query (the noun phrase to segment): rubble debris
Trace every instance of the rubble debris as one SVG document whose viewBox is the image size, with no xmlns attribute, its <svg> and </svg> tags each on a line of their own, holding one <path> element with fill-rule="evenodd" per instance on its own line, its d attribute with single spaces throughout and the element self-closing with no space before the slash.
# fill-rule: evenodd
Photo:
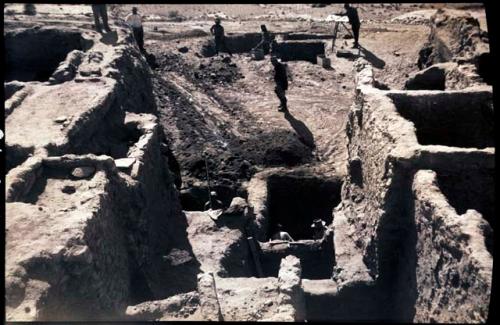
<svg viewBox="0 0 500 325">
<path fill-rule="evenodd" d="M 82 167 L 78 167 L 74 169 L 73 170 L 71 173 L 72 176 L 76 178 L 87 178 L 93 175 L 95 171 L 95 168 L 90 166 L 86 166 Z"/>
</svg>

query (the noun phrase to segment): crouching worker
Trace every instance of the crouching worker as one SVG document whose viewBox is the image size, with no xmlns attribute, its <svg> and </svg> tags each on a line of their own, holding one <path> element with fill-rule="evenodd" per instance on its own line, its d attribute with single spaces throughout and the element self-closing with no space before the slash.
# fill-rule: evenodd
<svg viewBox="0 0 500 325">
<path fill-rule="evenodd" d="M 127 16 L 125 20 L 128 25 L 132 28 L 134 37 L 141 51 L 144 52 L 144 39 L 143 41 L 144 33 L 142 23 L 142 17 L 137 13 L 138 11 L 137 7 L 133 7 L 132 9 L 132 13 L 128 15 Z"/>
<path fill-rule="evenodd" d="M 276 233 L 271 236 L 271 240 L 275 240 L 290 241 L 294 241 L 294 239 L 285 231 L 283 231 L 282 226 L 281 224 L 278 224 Z"/>
<path fill-rule="evenodd" d="M 323 238 L 325 234 L 326 230 L 326 222 L 320 219 L 315 219 L 312 224 L 311 227 L 311 228 L 313 232 L 313 239 L 315 240 L 319 240 Z"/>
<path fill-rule="evenodd" d="M 217 198 L 217 194 L 216 191 L 211 191 L 209 200 L 206 202 L 204 206 L 205 210 L 209 210 L 209 209 L 213 210 L 222 209 L 223 207 L 223 203 Z"/>
</svg>

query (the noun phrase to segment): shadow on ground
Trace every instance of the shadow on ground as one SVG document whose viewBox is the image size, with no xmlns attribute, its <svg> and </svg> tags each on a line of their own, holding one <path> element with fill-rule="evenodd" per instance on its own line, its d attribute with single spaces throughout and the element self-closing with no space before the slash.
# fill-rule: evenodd
<svg viewBox="0 0 500 325">
<path fill-rule="evenodd" d="M 363 57 L 375 67 L 375 68 L 380 69 L 384 68 L 385 64 L 386 64 L 384 60 L 383 60 L 378 57 L 372 52 L 360 45 L 359 44 L 359 48 L 361 56 Z"/>
<path fill-rule="evenodd" d="M 315 144 L 314 137 L 312 133 L 306 125 L 301 121 L 297 119 L 288 111 L 286 111 L 284 115 L 285 118 L 290 124 L 297 134 L 301 142 L 302 142 L 307 146 L 312 149 L 316 148 L 315 147 Z"/>
</svg>

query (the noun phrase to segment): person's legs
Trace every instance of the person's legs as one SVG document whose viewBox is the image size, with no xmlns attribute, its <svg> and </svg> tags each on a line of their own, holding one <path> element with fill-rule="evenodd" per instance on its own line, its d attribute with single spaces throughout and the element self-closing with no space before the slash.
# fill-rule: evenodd
<svg viewBox="0 0 500 325">
<path fill-rule="evenodd" d="M 104 29 L 108 32 L 110 32 L 110 28 L 108 24 L 107 8 L 106 5 L 100 5 L 100 11 L 103 22 Z"/>
<path fill-rule="evenodd" d="M 221 45 L 221 40 L 217 38 L 215 38 L 215 54 L 218 55 L 219 53 L 219 52 Z"/>
<path fill-rule="evenodd" d="M 222 41 L 224 49 L 231 57 L 232 55 L 232 54 L 228 47 L 227 46 L 225 39 L 225 37 Z"/>
<path fill-rule="evenodd" d="M 265 55 L 269 54 L 270 48 L 269 44 L 268 43 L 264 43 L 262 47 L 264 54 Z"/>
<path fill-rule="evenodd" d="M 358 25 L 353 25 L 352 27 L 353 31 L 354 41 L 354 46 L 357 47 L 358 47 L 359 43 L 358 42 L 359 38 L 359 34 L 360 26 Z"/>
<path fill-rule="evenodd" d="M 142 27 L 138 28 L 133 28 L 133 34 L 139 48 L 142 52 L 144 50 L 143 45 L 143 31 Z"/>
<path fill-rule="evenodd" d="M 278 84 L 275 88 L 275 92 L 280 101 L 280 111 L 286 111 L 287 109 L 287 101 L 285 93 L 285 90 L 279 85 Z"/>
<path fill-rule="evenodd" d="M 101 32 L 102 30 L 101 24 L 99 19 L 100 13 L 100 11 L 98 5 L 92 5 L 92 10 L 94 18 L 95 23 L 95 27 L 98 32 Z"/>
<path fill-rule="evenodd" d="M 139 29 L 138 36 L 138 44 L 141 51 L 144 51 L 144 33 L 142 25 Z"/>
</svg>

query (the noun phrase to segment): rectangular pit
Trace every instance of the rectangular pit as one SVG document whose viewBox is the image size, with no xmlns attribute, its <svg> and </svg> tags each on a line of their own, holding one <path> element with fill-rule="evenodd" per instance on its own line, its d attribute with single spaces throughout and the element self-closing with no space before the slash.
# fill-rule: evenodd
<svg viewBox="0 0 500 325">
<path fill-rule="evenodd" d="M 283 61 L 295 61 L 299 60 L 308 61 L 315 64 L 317 63 L 317 55 L 325 55 L 325 43 L 320 41 L 309 42 L 303 41 L 286 41 L 288 42 L 279 43 L 277 50 L 280 56 Z"/>
<path fill-rule="evenodd" d="M 267 236 L 268 240 L 277 230 L 277 225 L 281 224 L 284 231 L 288 232 L 294 240 L 309 239 L 313 239 L 313 234 L 311 225 L 315 219 L 322 219 L 328 226 L 331 222 L 333 208 L 340 203 L 340 196 L 342 181 L 336 178 L 323 178 L 315 176 L 303 176 L 288 174 L 290 175 L 272 175 L 267 178 L 267 186 L 268 230 Z"/>
<path fill-rule="evenodd" d="M 494 218 L 495 198 L 494 169 L 469 169 L 471 170 L 447 171 L 443 171 L 437 172 L 437 182 L 440 189 L 445 196 L 449 204 L 453 206 L 458 214 L 463 214 L 470 209 L 474 209 L 483 215 L 483 216 L 493 228 L 495 223 Z"/>
<path fill-rule="evenodd" d="M 80 32 L 63 30 L 52 28 L 32 28 L 21 30 L 18 29 L 9 31 L 4 34 L 5 58 L 5 81 L 10 81 L 14 80 L 23 81 L 47 81 L 58 66 L 60 62 L 64 60 L 67 54 L 73 50 L 80 50 L 82 51 L 86 49 L 86 43 Z"/>
<path fill-rule="evenodd" d="M 429 92 L 425 94 L 416 94 L 412 92 L 387 94 L 393 101 L 399 114 L 408 120 L 414 123 L 419 144 L 424 145 L 440 145 L 467 148 L 479 148 L 494 147 L 494 112 L 491 92 L 485 91 L 475 92 Z"/>
</svg>

